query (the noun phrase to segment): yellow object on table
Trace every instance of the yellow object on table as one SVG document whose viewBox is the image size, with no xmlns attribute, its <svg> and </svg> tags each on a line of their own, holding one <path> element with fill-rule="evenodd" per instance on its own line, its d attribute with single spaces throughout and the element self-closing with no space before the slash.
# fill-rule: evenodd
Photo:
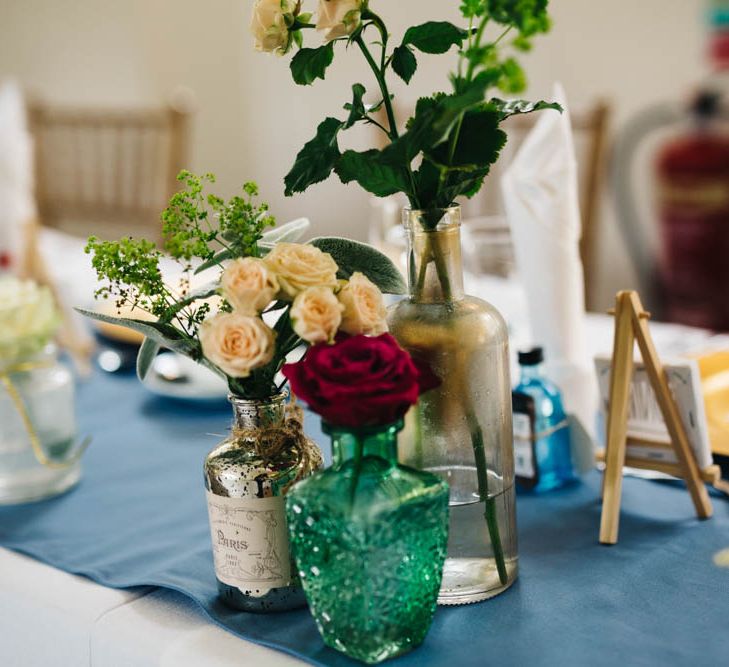
<svg viewBox="0 0 729 667">
<path fill-rule="evenodd" d="M 713 453 L 729 457 L 729 349 L 715 352 L 708 353 L 697 357 L 701 379 L 711 448 Z"/>
</svg>

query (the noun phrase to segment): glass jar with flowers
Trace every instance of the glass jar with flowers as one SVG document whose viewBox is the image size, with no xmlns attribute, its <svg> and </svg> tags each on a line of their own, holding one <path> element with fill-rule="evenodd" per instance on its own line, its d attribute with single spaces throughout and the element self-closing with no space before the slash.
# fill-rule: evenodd
<svg viewBox="0 0 729 667">
<path fill-rule="evenodd" d="M 81 477 L 80 457 L 86 444 L 76 445 L 76 426 L 74 404 L 74 382 L 72 373 L 58 358 L 51 340 L 60 320 L 50 290 L 32 282 L 6 276 L 0 278 L 0 504 L 26 502 L 43 498 L 69 490 Z"/>
<path fill-rule="evenodd" d="M 338 49 L 359 50 L 378 87 L 368 103 L 363 83 L 354 83 L 345 116 L 328 116 L 318 127 L 315 137 L 302 148 L 284 182 L 287 196 L 302 191 L 335 173 L 343 183 L 355 182 L 377 198 L 403 193 L 410 203 L 402 216 L 407 238 L 409 297 L 395 307 L 390 316 L 391 332 L 408 351 L 428 362 L 444 380 L 440 388 L 431 394 L 408 419 L 415 437 L 406 439 L 414 446 L 403 455 L 414 465 L 437 473 L 449 481 L 451 492 L 451 536 L 439 603 L 457 604 L 481 601 L 506 589 L 516 578 L 517 564 L 511 412 L 507 330 L 499 313 L 489 304 L 464 294 L 461 274 L 459 198 L 477 195 L 507 139 L 501 124 L 511 116 L 560 106 L 552 103 L 505 100 L 489 94 L 494 89 L 513 96 L 526 88 L 526 75 L 511 51 L 530 51 L 534 37 L 549 30 L 548 0 L 460 0 L 463 26 L 446 21 L 429 21 L 408 28 L 395 46 L 385 21 L 375 10 L 375 0 L 319 0 L 316 16 L 305 12 L 306 2 L 255 1 L 251 27 L 258 49 L 283 54 L 295 49 L 290 65 L 294 82 L 305 86 L 325 77 Z M 408 85 L 418 70 L 418 53 L 444 54 L 456 48 L 458 61 L 450 76 L 452 89 L 419 99 L 407 123 L 398 123 L 390 83 L 392 73 Z M 340 149 L 339 142 L 347 130 L 362 123 L 380 129 L 384 147 L 362 151 Z M 323 46 L 303 47 L 303 35 L 316 29 L 323 37 Z"/>
<path fill-rule="evenodd" d="M 403 287 L 398 271 L 384 256 L 368 246 L 344 239 L 318 238 L 306 243 L 295 242 L 309 227 L 304 220 L 266 231 L 275 224 L 266 204 L 256 205 L 257 186 L 245 183 L 242 194 L 226 202 L 212 194 L 203 195 L 204 184 L 215 179 L 182 172 L 180 178 L 188 187 L 174 196 L 162 216 L 165 242 L 161 250 L 149 241 L 126 239 L 116 242 L 89 241 L 88 248 L 102 285 L 96 295 L 115 298 L 117 305 L 146 310 L 155 318 L 151 321 L 113 317 L 83 310 L 87 316 L 133 328 L 147 336 L 138 356 L 138 373 L 143 379 L 161 346 L 185 355 L 213 370 L 227 381 L 234 417 L 231 434 L 206 456 L 204 468 L 215 570 L 221 598 L 233 608 L 255 612 L 284 611 L 306 603 L 291 561 L 283 499 L 295 483 L 321 467 L 321 455 L 315 444 L 304 435 L 301 410 L 287 402 L 286 379 L 279 373 L 288 356 L 303 345 L 332 342 L 339 332 L 359 334 L 382 330 L 386 326 L 382 291 L 401 292 Z M 159 265 L 164 252 L 181 263 L 184 275 L 176 289 L 166 283 Z M 189 287 L 196 274 L 208 275 L 211 281 L 195 291 Z"/>
<path fill-rule="evenodd" d="M 340 336 L 334 345 L 313 345 L 300 362 L 283 367 L 294 392 L 322 417 L 323 428 L 332 440 L 332 467 L 299 482 L 287 497 L 287 514 L 293 553 L 309 604 L 324 642 L 349 656 L 372 664 L 411 650 L 423 641 L 434 615 L 446 551 L 448 527 L 448 486 L 439 477 L 398 464 L 397 441 L 405 413 L 421 394 L 439 383 L 426 367 L 417 367 L 409 356 L 388 333 L 376 337 Z"/>
</svg>

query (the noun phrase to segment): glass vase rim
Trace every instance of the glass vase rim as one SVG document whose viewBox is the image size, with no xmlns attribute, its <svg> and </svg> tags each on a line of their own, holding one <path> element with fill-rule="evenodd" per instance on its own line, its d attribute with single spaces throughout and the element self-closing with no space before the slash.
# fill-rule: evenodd
<svg viewBox="0 0 729 667">
<path fill-rule="evenodd" d="M 448 231 L 460 228 L 462 224 L 462 209 L 460 204 L 455 204 L 451 206 L 442 208 L 438 207 L 426 209 L 419 208 L 415 209 L 408 206 L 403 206 L 403 227 L 407 230 L 419 233 L 424 233 L 428 234 Z M 435 213 L 438 214 L 438 221 L 433 227 L 423 224 L 423 219 Z"/>
<path fill-rule="evenodd" d="M 399 418 L 398 420 L 381 425 L 369 425 L 354 427 L 342 425 L 338 425 L 322 420 L 322 431 L 328 435 L 335 435 L 345 433 L 349 433 L 364 436 L 369 436 L 378 435 L 393 429 L 397 433 L 401 431 L 404 427 L 404 418 Z"/>
<path fill-rule="evenodd" d="M 453 204 L 446 207 L 418 208 L 414 208 L 408 205 L 403 206 L 403 210 L 409 214 L 419 214 L 432 212 L 439 211 L 444 212 L 454 211 L 452 212 L 460 211 L 462 207 L 460 204 Z"/>
<path fill-rule="evenodd" d="M 286 388 L 279 392 L 268 397 L 262 398 L 245 398 L 232 393 L 228 393 L 227 399 L 232 405 L 249 406 L 272 405 L 283 404 L 289 397 L 290 391 Z"/>
</svg>

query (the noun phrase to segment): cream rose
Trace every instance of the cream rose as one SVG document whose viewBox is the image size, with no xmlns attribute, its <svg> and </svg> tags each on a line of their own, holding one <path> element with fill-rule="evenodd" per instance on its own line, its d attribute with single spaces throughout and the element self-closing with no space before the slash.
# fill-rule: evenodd
<svg viewBox="0 0 729 667">
<path fill-rule="evenodd" d="M 269 363 L 273 357 L 275 346 L 275 334 L 260 318 L 233 312 L 219 314 L 204 321 L 199 330 L 199 336 L 204 356 L 229 376 L 236 378 L 247 378 L 252 371 Z"/>
<path fill-rule="evenodd" d="M 324 287 L 313 287 L 305 290 L 296 297 L 290 312 L 294 330 L 299 337 L 308 342 L 313 344 L 333 341 L 342 320 L 342 313 L 344 308 L 330 288 Z"/>
<path fill-rule="evenodd" d="M 324 31 L 325 42 L 351 35 L 360 24 L 364 0 L 319 0 L 318 18 L 316 27 L 317 31 Z"/>
<path fill-rule="evenodd" d="M 377 286 L 373 283 L 362 273 L 355 272 L 340 291 L 338 297 L 344 308 L 340 330 L 351 335 L 378 335 L 387 331 L 386 312 L 382 293 Z"/>
<path fill-rule="evenodd" d="M 292 243 L 278 243 L 266 257 L 264 261 L 268 268 L 277 276 L 281 291 L 281 295 L 291 299 L 295 298 L 300 292 L 310 287 L 328 287 L 334 290 L 337 286 L 336 274 L 338 270 L 338 266 L 331 256 L 312 245 Z"/>
<path fill-rule="evenodd" d="M 270 304 L 280 289 L 276 276 L 272 273 L 261 259 L 247 257 L 237 259 L 226 267 L 221 279 L 223 295 L 235 310 L 243 314 L 254 315 L 258 314 Z"/>
<path fill-rule="evenodd" d="M 291 37 L 289 29 L 298 10 L 298 2 L 293 0 L 256 0 L 253 9 L 250 29 L 254 39 L 254 46 L 256 50 L 267 52 L 273 52 L 279 55 L 285 54 L 291 45 Z"/>
<path fill-rule="evenodd" d="M 0 365 L 25 358 L 41 351 L 53 335 L 60 321 L 51 292 L 47 287 L 42 287 L 31 281 L 25 281 L 10 277 L 2 277 L 0 281 Z"/>
</svg>

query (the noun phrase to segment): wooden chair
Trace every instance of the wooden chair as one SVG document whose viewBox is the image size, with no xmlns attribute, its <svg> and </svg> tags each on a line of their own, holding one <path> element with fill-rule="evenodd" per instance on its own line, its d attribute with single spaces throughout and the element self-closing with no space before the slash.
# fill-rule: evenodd
<svg viewBox="0 0 729 667">
<path fill-rule="evenodd" d="M 169 198 L 177 189 L 176 174 L 185 166 L 188 138 L 188 113 L 171 108 L 148 110 L 109 110 L 89 108 L 58 108 L 42 104 L 30 104 L 29 109 L 29 125 L 35 144 L 36 195 L 40 224 L 80 236 L 95 235 L 108 238 L 117 238 L 124 235 L 140 235 L 156 239 L 160 236 L 161 225 L 159 217 Z"/>
<path fill-rule="evenodd" d="M 599 225 L 599 216 L 604 183 L 607 158 L 607 141 L 610 113 L 610 107 L 605 101 L 599 100 L 586 109 L 570 113 L 574 132 L 579 174 L 580 202 L 582 222 L 582 236 L 580 244 L 580 253 L 584 269 L 586 308 L 591 311 L 594 302 L 595 268 L 595 246 Z M 492 216 L 505 216 L 499 187 L 496 185 L 513 158 L 524 139 L 536 121 L 537 115 L 511 117 L 503 126 L 509 138 L 498 162 L 494 165 L 482 191 L 472 200 L 462 202 L 464 219 Z M 404 110 L 398 110 L 395 115 L 402 120 L 406 117 Z M 498 230 L 502 233 L 509 228 L 505 227 Z M 382 140 L 382 133 L 378 131 L 379 139 Z M 377 235 L 372 233 L 371 240 Z"/>
</svg>

